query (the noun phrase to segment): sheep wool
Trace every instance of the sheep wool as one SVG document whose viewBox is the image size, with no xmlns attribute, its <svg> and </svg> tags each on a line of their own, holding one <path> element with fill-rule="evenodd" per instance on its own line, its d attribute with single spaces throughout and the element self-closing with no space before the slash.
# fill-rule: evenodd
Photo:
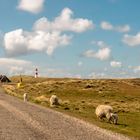
<svg viewBox="0 0 140 140">
<path fill-rule="evenodd" d="M 108 113 L 112 113 L 113 112 L 113 108 L 111 106 L 107 105 L 101 105 L 97 106 L 97 107 L 95 111 L 96 116 L 100 119 L 101 119 L 105 118 Z"/>
<path fill-rule="evenodd" d="M 28 97 L 27 93 L 24 93 L 23 97 L 24 101 L 24 102 L 28 101 Z"/>
<path fill-rule="evenodd" d="M 57 96 L 56 95 L 52 95 L 50 99 L 50 106 L 52 107 L 58 105 L 59 105 L 59 100 Z"/>
<path fill-rule="evenodd" d="M 98 119 L 99 118 L 100 120 L 104 120 L 102 119 L 105 118 L 109 121 L 108 122 L 115 124 L 117 124 L 118 119 L 118 115 L 114 113 L 113 112 L 113 108 L 111 106 L 107 105 L 101 105 L 97 106 L 97 107 L 95 111 L 95 113 Z"/>
</svg>

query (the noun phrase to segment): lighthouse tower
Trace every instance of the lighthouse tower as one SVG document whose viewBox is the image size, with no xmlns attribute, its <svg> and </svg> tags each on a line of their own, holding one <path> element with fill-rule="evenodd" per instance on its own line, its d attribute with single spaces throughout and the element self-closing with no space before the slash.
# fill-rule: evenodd
<svg viewBox="0 0 140 140">
<path fill-rule="evenodd" d="M 39 77 L 38 76 L 38 69 L 36 67 L 35 72 L 35 78 Z"/>
</svg>

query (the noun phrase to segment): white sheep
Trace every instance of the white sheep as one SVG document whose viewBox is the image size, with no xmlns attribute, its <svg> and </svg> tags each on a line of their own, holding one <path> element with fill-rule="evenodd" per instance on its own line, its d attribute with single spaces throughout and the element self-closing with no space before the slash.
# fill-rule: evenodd
<svg viewBox="0 0 140 140">
<path fill-rule="evenodd" d="M 96 116 L 101 120 L 103 120 L 105 117 L 108 121 L 109 122 L 111 123 L 111 122 L 115 124 L 117 124 L 118 119 L 118 115 L 114 113 L 113 112 L 113 108 L 111 106 L 107 105 L 101 105 L 97 106 L 97 107 L 95 111 Z"/>
<path fill-rule="evenodd" d="M 24 101 L 24 102 L 28 101 L 28 97 L 27 93 L 24 93 L 23 97 Z"/>
<path fill-rule="evenodd" d="M 56 95 L 52 95 L 50 98 L 50 106 L 53 107 L 57 105 L 59 105 L 59 100 L 57 96 Z"/>
</svg>

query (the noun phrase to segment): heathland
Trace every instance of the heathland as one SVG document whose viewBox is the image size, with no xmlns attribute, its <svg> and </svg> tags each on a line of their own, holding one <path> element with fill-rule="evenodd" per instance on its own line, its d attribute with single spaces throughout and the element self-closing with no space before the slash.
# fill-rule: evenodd
<svg viewBox="0 0 140 140">
<path fill-rule="evenodd" d="M 140 139 L 140 79 L 80 79 L 58 78 L 36 78 L 29 76 L 22 76 L 23 81 L 20 87 L 17 87 L 17 84 L 20 79 L 21 78 L 18 76 L 11 77 L 12 83 L 8 84 L 3 84 L 3 87 L 8 94 L 18 97 L 23 100 L 23 95 L 25 92 L 28 93 L 29 101 L 42 105 L 49 108 L 49 99 L 51 95 L 55 94 L 59 97 L 60 101 L 60 105 L 52 109 L 71 115 L 89 122 L 95 124 L 100 127 L 114 131 L 120 133 Z M 118 125 L 111 124 L 106 121 L 100 122 L 96 117 L 95 112 L 95 108 L 100 104 L 104 104 L 111 105 L 116 113 L 118 113 L 119 117 Z"/>
</svg>

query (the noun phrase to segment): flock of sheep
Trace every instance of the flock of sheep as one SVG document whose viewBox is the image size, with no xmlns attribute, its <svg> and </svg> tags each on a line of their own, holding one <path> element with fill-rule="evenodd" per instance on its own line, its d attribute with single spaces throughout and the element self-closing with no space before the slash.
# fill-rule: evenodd
<svg viewBox="0 0 140 140">
<path fill-rule="evenodd" d="M 118 115 L 115 113 L 113 113 L 113 108 L 111 106 L 107 105 L 98 105 L 96 109 L 95 108 L 95 113 L 98 119 L 101 120 L 108 119 L 106 120 L 110 123 L 117 124 L 118 120 Z M 56 106 L 60 104 L 59 102 L 59 98 L 55 95 L 52 95 L 50 98 L 50 106 L 52 107 Z M 28 95 L 26 92 L 23 96 L 24 102 L 27 102 L 28 100 Z"/>
</svg>

